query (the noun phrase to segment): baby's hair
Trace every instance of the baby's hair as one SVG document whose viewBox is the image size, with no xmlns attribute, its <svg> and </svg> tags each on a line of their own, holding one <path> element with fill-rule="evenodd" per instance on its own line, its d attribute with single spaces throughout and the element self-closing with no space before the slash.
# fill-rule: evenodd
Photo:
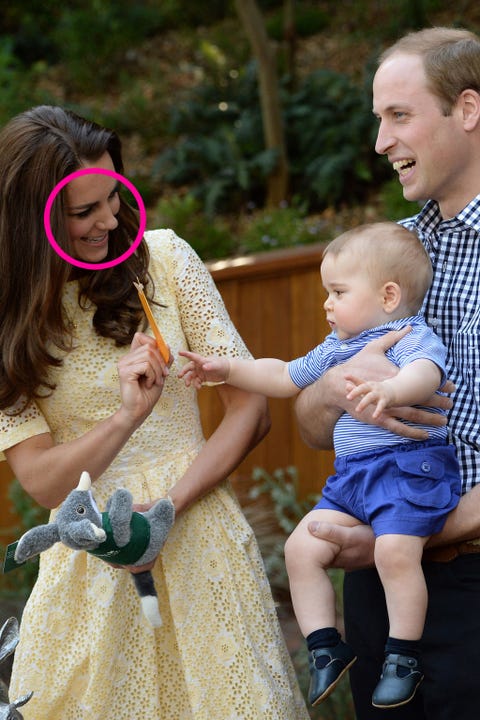
<svg viewBox="0 0 480 720">
<path fill-rule="evenodd" d="M 358 259 L 358 266 L 366 273 L 375 284 L 382 285 L 389 281 L 396 282 L 401 288 L 403 302 L 411 314 L 415 314 L 420 310 L 425 295 L 432 282 L 433 272 L 429 256 L 418 237 L 415 233 L 394 222 L 386 221 L 361 225 L 346 232 L 331 241 L 323 251 L 323 258 L 328 254 L 338 255 L 346 251 Z"/>
</svg>

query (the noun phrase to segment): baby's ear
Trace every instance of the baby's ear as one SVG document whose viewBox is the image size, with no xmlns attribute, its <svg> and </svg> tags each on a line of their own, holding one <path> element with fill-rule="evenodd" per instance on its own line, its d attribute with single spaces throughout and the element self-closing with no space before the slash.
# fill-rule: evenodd
<svg viewBox="0 0 480 720">
<path fill-rule="evenodd" d="M 402 292 L 400 287 L 397 282 L 389 281 L 383 285 L 382 291 L 383 303 L 383 308 L 386 313 L 393 313 L 397 309 L 401 302 L 402 298 Z"/>
</svg>

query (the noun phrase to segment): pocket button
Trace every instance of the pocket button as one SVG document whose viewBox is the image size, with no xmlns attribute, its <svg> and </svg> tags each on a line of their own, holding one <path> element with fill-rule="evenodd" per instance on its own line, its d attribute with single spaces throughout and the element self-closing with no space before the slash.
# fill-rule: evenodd
<svg viewBox="0 0 480 720">
<path fill-rule="evenodd" d="M 431 465 L 427 461 L 423 461 L 421 465 L 421 470 L 425 473 L 429 473 L 431 470 Z"/>
</svg>

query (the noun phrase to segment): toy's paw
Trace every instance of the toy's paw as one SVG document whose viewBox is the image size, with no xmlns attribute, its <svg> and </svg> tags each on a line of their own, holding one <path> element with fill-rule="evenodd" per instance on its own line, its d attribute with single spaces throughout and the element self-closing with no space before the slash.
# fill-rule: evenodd
<svg viewBox="0 0 480 720">
<path fill-rule="evenodd" d="M 157 547 L 163 545 L 174 522 L 175 518 L 175 509 L 172 500 L 168 497 L 159 500 L 147 513 L 151 524 L 152 534 L 154 534 L 157 542 Z"/>
</svg>

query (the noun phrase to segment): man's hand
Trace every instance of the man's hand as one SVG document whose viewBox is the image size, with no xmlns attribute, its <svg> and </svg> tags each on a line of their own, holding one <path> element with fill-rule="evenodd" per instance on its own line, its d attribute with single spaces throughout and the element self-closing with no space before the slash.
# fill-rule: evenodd
<svg viewBox="0 0 480 720">
<path fill-rule="evenodd" d="M 374 547 L 375 541 L 373 531 L 369 526 L 361 524 L 349 527 L 314 521 L 308 524 L 309 532 L 316 537 L 338 545 L 340 549 L 331 567 L 341 568 L 347 571 L 374 566 Z"/>
<path fill-rule="evenodd" d="M 400 407 L 384 409 L 377 418 L 373 417 L 374 407 L 370 406 L 364 409 L 360 416 L 355 409 L 358 401 L 348 401 L 345 394 L 346 376 L 360 377 L 367 380 L 380 381 L 394 377 L 400 370 L 386 358 L 385 352 L 409 332 L 412 328 L 408 326 L 399 331 L 390 331 L 380 338 L 370 342 L 350 360 L 332 368 L 314 384 L 301 391 L 296 403 L 296 411 L 300 434 L 305 443 L 316 449 L 331 449 L 332 443 L 333 427 L 343 411 L 364 422 L 382 427 L 396 434 L 414 440 L 428 440 L 428 432 L 415 428 L 401 421 L 408 421 L 420 425 L 439 426 L 447 424 L 445 417 L 437 413 L 415 407 Z M 449 409 L 452 404 L 450 398 L 435 393 L 426 403 L 427 407 Z M 454 386 L 448 381 L 441 390 L 446 393 L 453 392 Z"/>
</svg>

